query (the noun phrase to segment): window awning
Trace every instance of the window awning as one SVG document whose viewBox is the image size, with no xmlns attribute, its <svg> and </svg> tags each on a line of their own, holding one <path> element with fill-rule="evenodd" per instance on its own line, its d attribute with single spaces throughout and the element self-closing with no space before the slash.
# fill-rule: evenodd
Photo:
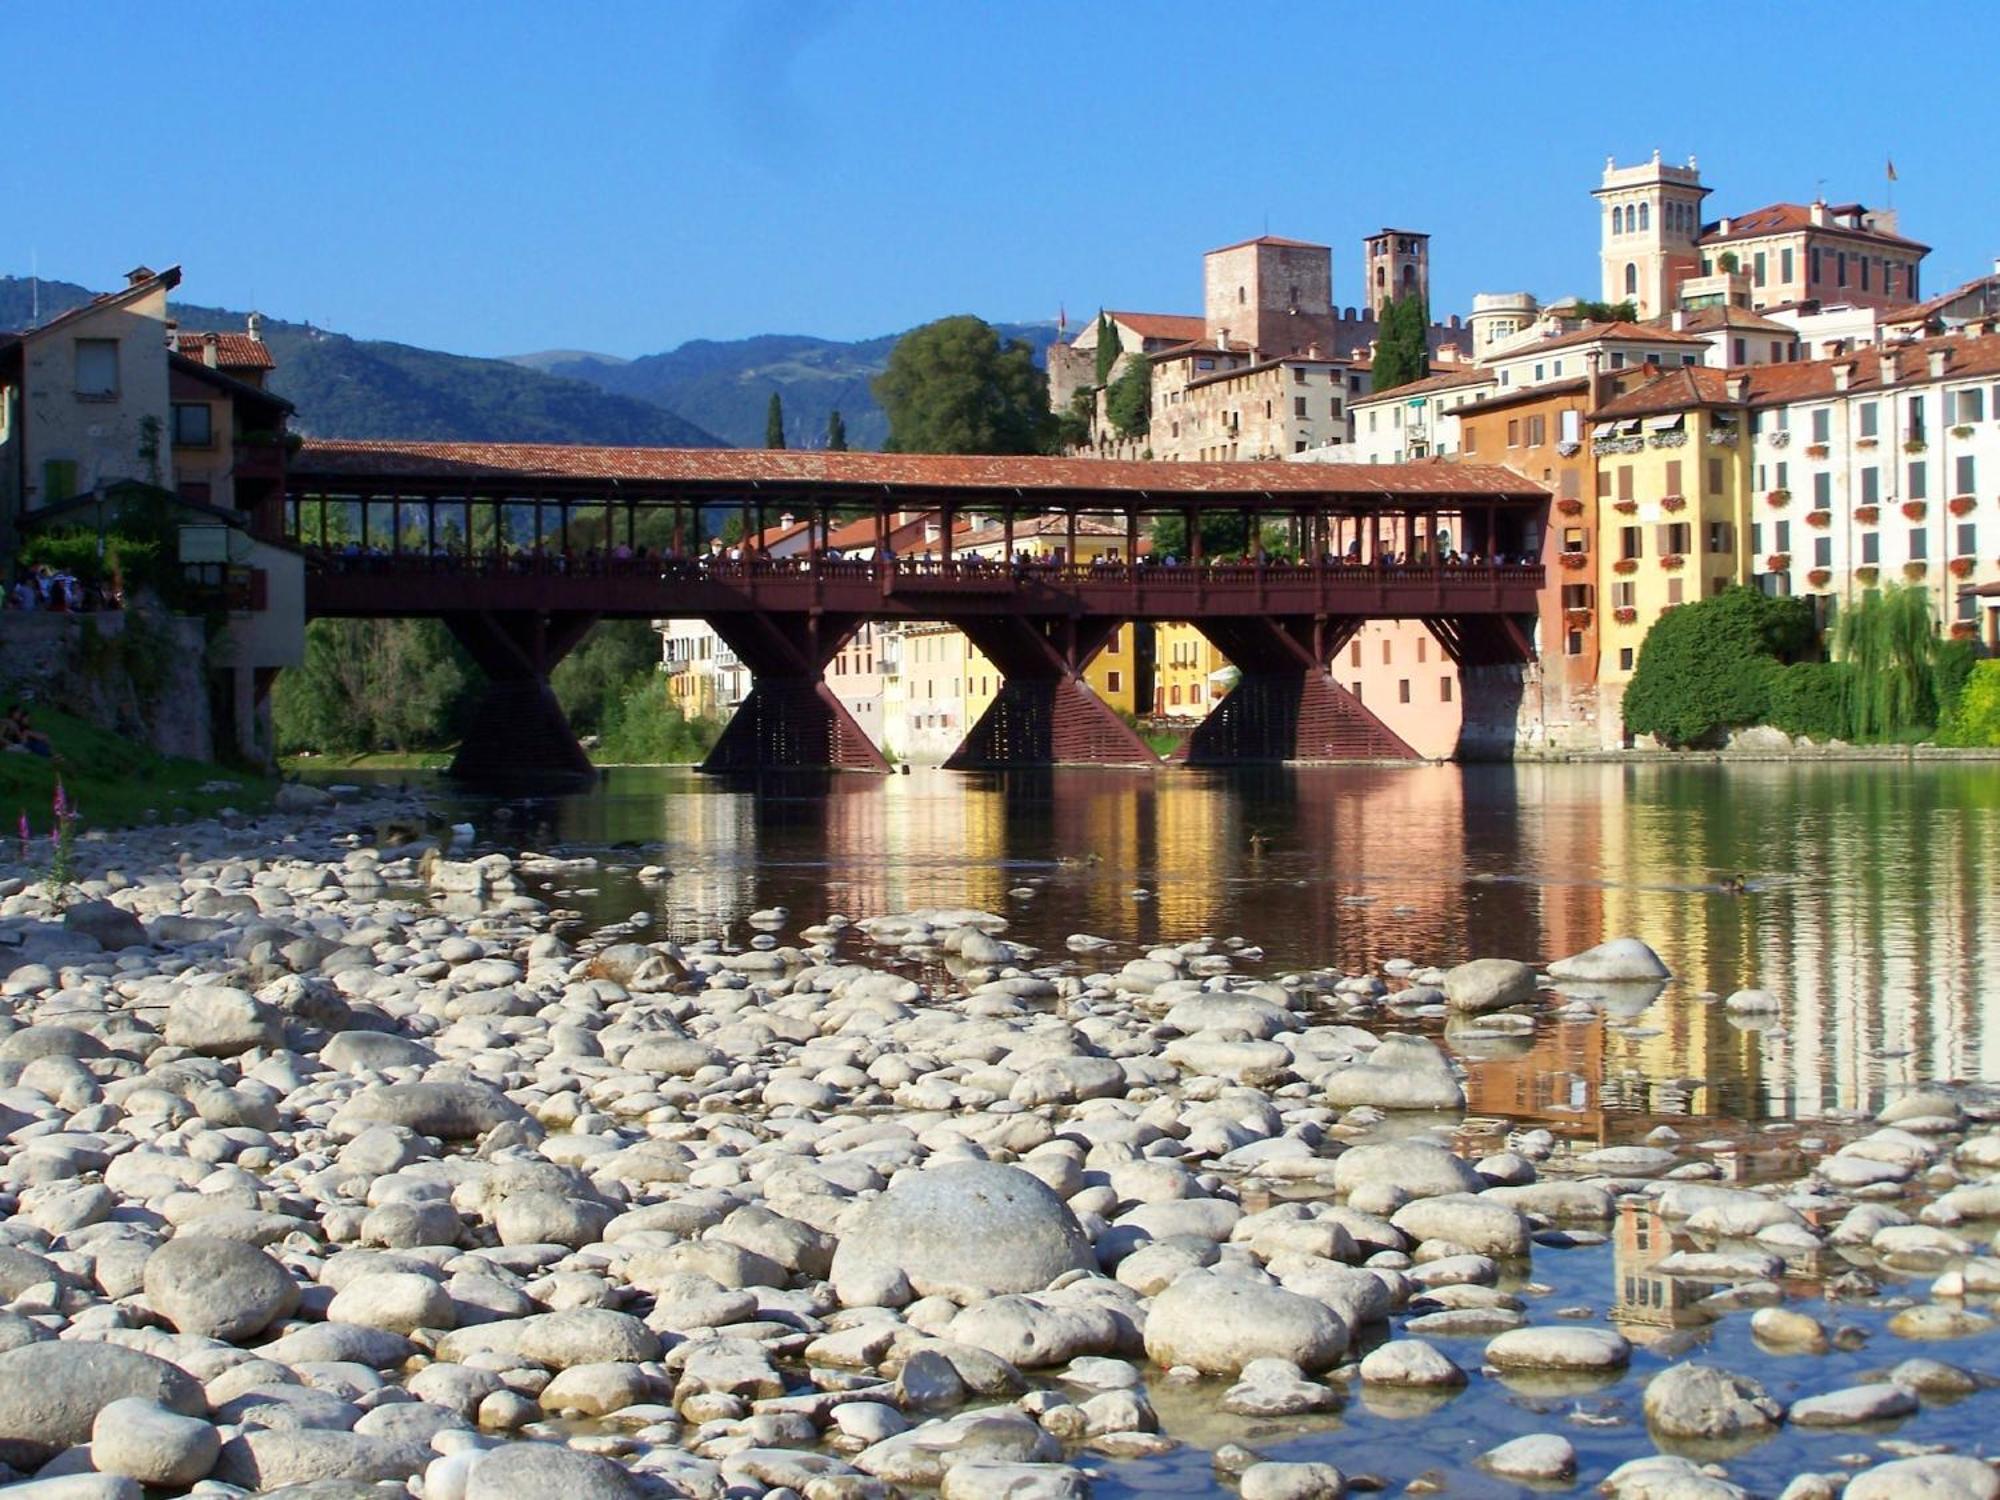
<svg viewBox="0 0 2000 1500">
<path fill-rule="evenodd" d="M 1648 431 L 1670 431 L 1683 429 L 1685 424 L 1685 414 L 1673 414 L 1649 419 L 1646 424 Z"/>
<path fill-rule="evenodd" d="M 1641 424 L 1640 419 L 1628 419 L 1618 423 L 1618 433 L 1622 436 L 1636 435 L 1640 432 Z"/>
<path fill-rule="evenodd" d="M 1619 424 L 1614 421 L 1604 421 L 1593 424 L 1592 432 L 1593 438 L 1605 438 L 1615 435 Z"/>
</svg>

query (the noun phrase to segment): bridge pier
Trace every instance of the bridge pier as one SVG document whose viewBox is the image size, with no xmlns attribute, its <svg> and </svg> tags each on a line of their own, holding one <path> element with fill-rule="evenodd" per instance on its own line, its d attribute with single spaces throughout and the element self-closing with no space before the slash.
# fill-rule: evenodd
<svg viewBox="0 0 2000 1500">
<path fill-rule="evenodd" d="M 1511 760 L 1520 740 L 1522 704 L 1527 692 L 1527 665 L 1534 660 L 1535 617 L 1503 615 L 1432 617 L 1423 621 L 1459 669 L 1462 703 L 1461 731 L 1455 754 L 1458 760 Z"/>
<path fill-rule="evenodd" d="M 1084 681 L 1083 670 L 1124 624 L 1119 619 L 1064 617 L 1046 621 L 1005 615 L 953 621 L 1002 674 L 1001 691 L 944 765 L 951 769 L 1063 765 L 1155 765 L 1159 761 L 1141 737 Z"/>
<path fill-rule="evenodd" d="M 483 672 L 487 682 L 448 774 L 456 778 L 486 783 L 587 781 L 596 775 L 595 768 L 579 744 L 549 684 L 551 670 L 584 638 L 599 616 L 582 612 L 483 612 L 447 613 L 443 622 Z"/>
<path fill-rule="evenodd" d="M 1241 677 L 1177 751 L 1173 758 L 1194 766 L 1296 761 L 1418 759 L 1417 753 L 1358 700 L 1331 679 L 1328 663 L 1364 622 L 1358 617 L 1276 617 L 1202 619 L 1195 624 L 1238 669 Z"/>
<path fill-rule="evenodd" d="M 824 768 L 887 773 L 889 762 L 824 681 L 824 669 L 859 625 L 859 617 L 812 612 L 802 615 L 762 613 L 712 619 L 713 628 L 753 673 L 752 691 L 737 709 L 700 769 L 708 773 L 804 768 Z"/>
</svg>

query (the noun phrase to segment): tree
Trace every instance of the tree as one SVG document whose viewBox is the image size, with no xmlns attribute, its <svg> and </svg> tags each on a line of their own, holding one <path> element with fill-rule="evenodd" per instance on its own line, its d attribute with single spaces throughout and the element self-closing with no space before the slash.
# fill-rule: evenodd
<svg viewBox="0 0 2000 1500">
<path fill-rule="evenodd" d="M 1372 362 L 1371 390 L 1378 393 L 1420 380 L 1428 374 L 1428 316 L 1422 298 L 1413 296 L 1389 300 L 1383 307 L 1378 327 L 1378 338 Z"/>
<path fill-rule="evenodd" d="M 1740 261 L 1736 253 L 1732 250 L 1725 250 L 1718 258 L 1717 263 L 1718 269 L 1725 273 L 1733 273 L 1739 269 Z"/>
<path fill-rule="evenodd" d="M 826 439 L 828 451 L 848 451 L 848 442 L 843 414 L 837 407 L 829 412 Z"/>
<path fill-rule="evenodd" d="M 1248 531 L 1240 512 L 1220 512 L 1211 510 L 1202 513 L 1200 531 L 1203 559 L 1241 557 L 1248 548 Z M 1180 515 L 1170 514 L 1157 517 L 1151 528 L 1152 554 L 1158 560 L 1172 556 L 1183 563 L 1192 559 L 1185 523 Z"/>
<path fill-rule="evenodd" d="M 619 702 L 633 686 L 656 676 L 661 661 L 660 638 L 647 621 L 636 620 L 605 620 L 594 626 L 582 643 L 558 664 L 551 676 L 551 686 L 572 728 L 581 734 L 598 733 Z"/>
<path fill-rule="evenodd" d="M 1834 651 L 1848 666 L 1847 720 L 1850 732 L 1858 739 L 1893 739 L 1911 730 L 1936 725 L 1939 701 L 1934 673 L 1938 646 L 1927 587 L 1894 585 L 1870 593 L 1839 617 L 1835 632 Z"/>
<path fill-rule="evenodd" d="M 1707 742 L 1730 728 L 1767 722 L 1774 680 L 1781 664 L 1811 652 L 1815 637 L 1811 608 L 1803 598 L 1781 598 L 1733 586 L 1712 597 L 1671 610 L 1654 623 L 1643 642 L 1637 667 L 1621 704 L 1626 727 L 1677 747 Z"/>
<path fill-rule="evenodd" d="M 1626 299 L 1615 303 L 1592 299 L 1578 299 L 1573 305 L 1577 317 L 1587 322 L 1636 322 L 1638 314 L 1636 304 L 1632 299 Z"/>
<path fill-rule="evenodd" d="M 1101 389 L 1110 383 L 1112 369 L 1123 349 L 1117 326 L 1101 311 L 1097 325 L 1097 340 L 1095 350 L 1095 383 Z"/>
<path fill-rule="evenodd" d="M 1046 374 L 1035 366 L 1032 349 L 1020 339 L 1002 344 L 994 329 L 976 316 L 958 315 L 927 324 L 904 335 L 890 355 L 885 371 L 870 386 L 889 421 L 887 451 L 908 453 L 1025 454 L 1053 451 L 1056 419 L 1048 407 Z"/>
<path fill-rule="evenodd" d="M 481 679 L 440 623 L 432 620 L 319 620 L 307 625 L 303 663 L 281 672 L 273 694 L 273 722 L 280 752 L 307 750 L 334 753 L 440 748 L 456 738 Z"/>
<path fill-rule="evenodd" d="M 773 391 L 770 396 L 767 407 L 765 445 L 766 449 L 782 449 L 786 447 L 782 401 L 779 392 Z"/>
<path fill-rule="evenodd" d="M 1151 395 L 1151 361 L 1142 354 L 1129 361 L 1125 369 L 1110 386 L 1106 399 L 1106 412 L 1113 428 L 1120 436 L 1128 439 L 1144 435 L 1149 431 Z"/>
</svg>

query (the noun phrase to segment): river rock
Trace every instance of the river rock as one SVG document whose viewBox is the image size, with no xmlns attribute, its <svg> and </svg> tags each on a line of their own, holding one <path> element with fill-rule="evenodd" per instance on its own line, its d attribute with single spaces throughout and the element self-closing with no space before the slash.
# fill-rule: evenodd
<svg viewBox="0 0 2000 1500">
<path fill-rule="evenodd" d="M 1848 1483 L 1841 1500 L 2000 1500 L 2000 1475 L 1984 1460 L 1962 1455 L 1933 1454 L 1888 1461 L 1857 1473 Z"/>
<path fill-rule="evenodd" d="M 215 1465 L 221 1443 L 217 1430 L 209 1421 L 175 1412 L 143 1398 L 124 1398 L 107 1404 L 96 1416 L 91 1435 L 92 1463 L 102 1473 L 128 1476 L 150 1486 L 185 1488 L 206 1477 Z"/>
<path fill-rule="evenodd" d="M 617 1311 L 586 1306 L 457 1329 L 439 1341 L 437 1353 L 441 1360 L 462 1363 L 481 1350 L 502 1353 L 560 1370 L 576 1364 L 650 1361 L 661 1354 L 661 1338 L 636 1317 Z"/>
<path fill-rule="evenodd" d="M 952 1465 L 944 1474 L 939 1491 L 940 1500 L 1084 1500 L 1090 1491 L 1083 1474 L 1068 1465 L 994 1462 L 970 1458 Z"/>
<path fill-rule="evenodd" d="M 1477 1194 L 1485 1183 L 1471 1163 L 1428 1141 L 1406 1140 L 1351 1147 L 1335 1160 L 1333 1180 L 1335 1191 L 1346 1196 L 1362 1186 L 1388 1185 L 1400 1190 L 1406 1197 L 1417 1198 L 1455 1194 Z"/>
<path fill-rule="evenodd" d="M 410 1272 L 384 1272 L 360 1275 L 340 1289 L 326 1308 L 326 1316 L 332 1320 L 408 1334 L 420 1328 L 449 1329 L 456 1323 L 456 1311 L 450 1294 L 432 1277 Z"/>
<path fill-rule="evenodd" d="M 1845 1388 L 1801 1399 L 1791 1406 L 1789 1418 L 1793 1425 L 1809 1427 L 1836 1427 L 1897 1419 L 1917 1411 L 1918 1401 L 1914 1394 L 1900 1386 L 1886 1382 Z"/>
<path fill-rule="evenodd" d="M 1538 1433 L 1524 1436 L 1502 1444 L 1482 1455 L 1478 1462 L 1481 1467 L 1504 1477 L 1536 1482 L 1553 1482 L 1569 1479 L 1576 1473 L 1577 1457 L 1573 1444 L 1558 1434 Z"/>
<path fill-rule="evenodd" d="M 63 910 L 62 924 L 65 931 L 77 933 L 94 941 L 107 953 L 146 946 L 149 940 L 145 928 L 136 916 L 108 900 L 74 902 Z"/>
<path fill-rule="evenodd" d="M 1449 1006 L 1460 1013 L 1479 1013 L 1533 1001 L 1536 991 L 1536 973 L 1530 965 L 1513 960 L 1489 958 L 1470 961 L 1446 971 L 1443 984 Z"/>
<path fill-rule="evenodd" d="M 1266 1461 L 1254 1463 L 1241 1474 L 1238 1485 L 1240 1500 L 1340 1500 L 1346 1493 L 1347 1482 L 1342 1472 L 1333 1465 L 1321 1462 L 1288 1462 Z"/>
<path fill-rule="evenodd" d="M 1331 1309 L 1312 1299 L 1231 1276 L 1196 1271 L 1180 1278 L 1155 1298 L 1146 1320 L 1145 1341 L 1147 1356 L 1162 1367 L 1186 1365 L 1210 1374 L 1235 1374 L 1260 1357 L 1288 1360 L 1308 1373 L 1328 1369 L 1347 1347 L 1348 1329 Z"/>
<path fill-rule="evenodd" d="M 971 1161 L 905 1173 L 843 1227 L 829 1276 L 842 1303 L 852 1306 L 909 1300 L 909 1296 L 946 1296 L 965 1304 L 998 1295 L 1039 1291 L 1069 1271 L 1096 1267 L 1090 1245 L 1069 1206 L 1038 1178 L 1015 1167 Z"/>
<path fill-rule="evenodd" d="M 1466 1095 L 1446 1056 L 1430 1038 L 1393 1033 L 1386 1036 L 1365 1061 L 1340 1069 L 1329 1076 L 1324 1084 L 1327 1103 L 1337 1108 L 1371 1107 L 1392 1111 L 1463 1111 Z"/>
<path fill-rule="evenodd" d="M 448 1140 L 474 1139 L 499 1126 L 526 1120 L 526 1111 L 491 1086 L 467 1081 L 425 1081 L 372 1086 L 357 1093 L 335 1115 L 331 1129 L 338 1138 L 349 1138 L 372 1124 L 400 1125 L 418 1133 Z"/>
<path fill-rule="evenodd" d="M 141 1398 L 185 1416 L 205 1416 L 208 1407 L 200 1386 L 181 1369 L 149 1354 L 115 1345 L 49 1341 L 30 1344 L 0 1354 L 0 1462 L 32 1470 L 61 1450 L 89 1441 L 96 1418 L 105 1407 L 123 1398 Z"/>
<path fill-rule="evenodd" d="M 1594 1372 L 1622 1369 L 1630 1362 L 1631 1346 L 1623 1336 L 1607 1330 L 1589 1328 L 1531 1327 L 1504 1332 L 1489 1343 L 1484 1350 L 1486 1362 L 1500 1369 Z"/>
<path fill-rule="evenodd" d="M 1748 1491 L 1686 1458 L 1667 1455 L 1652 1455 L 1631 1460 L 1611 1472 L 1599 1487 L 1599 1492 L 1610 1500 L 1749 1500 Z"/>
<path fill-rule="evenodd" d="M 1644 1388 L 1643 1409 L 1649 1428 L 1657 1435 L 1680 1439 L 1729 1439 L 1774 1429 L 1784 1412 L 1757 1381 L 1710 1366 L 1682 1362 L 1655 1375 Z"/>
<path fill-rule="evenodd" d="M 1548 967 L 1548 974 L 1556 980 L 1592 983 L 1621 983 L 1663 980 L 1671 977 L 1669 970 L 1656 952 L 1640 939 L 1627 937 L 1609 940 L 1573 956 L 1553 962 Z"/>
<path fill-rule="evenodd" d="M 277 1320 L 289 1316 L 299 1303 L 299 1286 L 281 1264 L 252 1244 L 194 1234 L 179 1235 L 154 1251 L 145 1262 L 143 1282 L 147 1303 L 181 1333 L 240 1342 L 255 1337 Z"/>
<path fill-rule="evenodd" d="M 1416 1338 L 1404 1338 L 1385 1342 L 1369 1352 L 1360 1362 L 1359 1373 L 1365 1384 L 1438 1389 L 1454 1388 L 1466 1384 L 1465 1372 L 1431 1343 Z"/>
<path fill-rule="evenodd" d="M 1443 1241 L 1481 1255 L 1505 1259 L 1528 1255 L 1532 1229 L 1524 1214 L 1498 1203 L 1488 1203 L 1470 1193 L 1421 1198 L 1397 1211 L 1391 1218 L 1392 1225 L 1416 1241 Z"/>
<path fill-rule="evenodd" d="M 304 1486 L 329 1481 L 404 1481 L 423 1471 L 433 1455 L 427 1441 L 314 1428 L 251 1428 L 223 1443 L 211 1477 L 253 1492 L 279 1491 L 288 1486 Z"/>
<path fill-rule="evenodd" d="M 281 1019 L 276 1011 L 242 990 L 217 986 L 197 986 L 180 989 L 169 1006 L 164 1030 L 167 1043 L 209 1056 L 231 1057 L 255 1048 L 277 1046 L 282 1040 Z"/>
</svg>

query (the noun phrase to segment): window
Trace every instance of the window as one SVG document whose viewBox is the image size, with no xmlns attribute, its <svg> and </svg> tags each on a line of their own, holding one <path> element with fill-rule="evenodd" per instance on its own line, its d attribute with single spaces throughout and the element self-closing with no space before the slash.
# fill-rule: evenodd
<svg viewBox="0 0 2000 1500">
<path fill-rule="evenodd" d="M 1732 551 L 1733 528 L 1730 522 L 1712 521 L 1706 525 L 1706 551 L 1712 554 L 1723 554 Z"/>
<path fill-rule="evenodd" d="M 1350 665 L 1356 669 L 1362 666 L 1362 648 L 1360 642 L 1356 641 L 1350 646 Z"/>
<path fill-rule="evenodd" d="M 75 392 L 78 397 L 88 399 L 116 399 L 119 389 L 118 342 L 110 339 L 77 339 L 75 343 Z"/>
<path fill-rule="evenodd" d="M 1828 472 L 1822 471 L 1813 474 L 1813 510 L 1818 511 L 1830 510 L 1832 503 L 1832 475 Z"/>
<path fill-rule="evenodd" d="M 1775 464 L 1775 484 L 1778 489 L 1789 489 L 1788 470 L 1788 461 L 1780 461 Z"/>
<path fill-rule="evenodd" d="M 1577 656 L 1583 654 L 1583 635 L 1581 631 L 1572 630 L 1566 633 L 1566 655 Z M 1445 686 L 1445 696 L 1448 701 L 1450 678 L 1441 679 Z"/>
<path fill-rule="evenodd" d="M 1628 526 L 1620 528 L 1620 560 L 1637 559 L 1643 555 L 1641 529 L 1636 526 Z"/>
<path fill-rule="evenodd" d="M 1638 207 L 1639 221 L 1639 230 L 1644 233 L 1650 229 L 1650 213 L 1648 203 L 1642 202 Z"/>
<path fill-rule="evenodd" d="M 1677 460 L 1668 460 L 1665 465 L 1665 492 L 1670 495 L 1683 495 L 1681 462 Z"/>
<path fill-rule="evenodd" d="M 1304 396 L 1294 397 L 1294 414 L 1296 418 L 1303 419 L 1307 417 L 1307 400 Z"/>
<path fill-rule="evenodd" d="M 1880 560 L 1880 533 L 1873 531 L 1863 532 L 1861 539 L 1861 562 L 1865 565 L 1878 565 Z"/>
<path fill-rule="evenodd" d="M 1631 500 L 1634 494 L 1633 481 L 1634 470 L 1630 465 L 1619 468 L 1617 472 L 1617 488 L 1619 500 Z"/>
<path fill-rule="evenodd" d="M 1619 662 L 1620 670 L 1628 672 L 1633 669 L 1635 654 L 1634 647 L 1621 647 L 1619 653 Z"/>
<path fill-rule="evenodd" d="M 1766 282 L 1766 270 L 1767 258 L 1765 252 L 1759 251 L 1753 254 L 1753 284 L 1758 287 L 1764 286 Z"/>
<path fill-rule="evenodd" d="M 1120 693 L 1122 684 L 1122 675 L 1118 670 L 1108 671 L 1106 679 L 1108 691 L 1113 694 Z"/>
<path fill-rule="evenodd" d="M 1960 455 L 1955 461 L 1955 495 L 1973 495 L 1976 490 L 1976 463 L 1973 455 Z"/>
<path fill-rule="evenodd" d="M 1464 453 L 1469 454 L 1476 452 L 1477 429 L 1476 425 L 1467 424 L 1462 427 L 1462 449 Z"/>
<path fill-rule="evenodd" d="M 1519 446 L 1520 436 L 1520 423 L 1518 419 L 1510 419 L 1507 424 L 1507 446 L 1511 448 Z"/>
<path fill-rule="evenodd" d="M 1688 522 L 1659 524 L 1656 532 L 1657 544 L 1662 555 L 1682 555 L 1689 550 L 1691 527 Z"/>
<path fill-rule="evenodd" d="M 1684 602 L 1684 581 L 1679 575 L 1668 578 L 1668 603 L 1673 606 Z"/>
<path fill-rule="evenodd" d="M 1926 431 L 1924 396 L 1914 395 L 1908 399 L 1908 435 L 1911 440 L 1924 441 Z"/>
<path fill-rule="evenodd" d="M 1594 586 L 1588 583 L 1563 585 L 1561 596 L 1563 609 L 1585 609 L 1592 608 L 1594 604 Z"/>
<path fill-rule="evenodd" d="M 1732 340 L 1732 353 L 1731 364 L 1740 365 L 1747 363 L 1747 343 L 1745 339 L 1738 337 Z"/>
<path fill-rule="evenodd" d="M 1718 457 L 1710 457 L 1707 461 L 1707 490 L 1711 495 L 1720 493 L 1724 487 L 1724 461 Z"/>
<path fill-rule="evenodd" d="M 1842 286 L 1848 285 L 1848 256 L 1846 252 L 1842 251 L 1836 254 L 1837 285 Z"/>
<path fill-rule="evenodd" d="M 1750 529 L 1750 548 L 1753 553 L 1761 553 L 1763 549 L 1763 522 L 1752 522 Z"/>
<path fill-rule="evenodd" d="M 1864 438 L 1873 438 L 1878 436 L 1878 402 L 1863 402 L 1859 408 L 1859 435 Z"/>
<path fill-rule="evenodd" d="M 1879 503 L 1880 495 L 1879 470 L 1872 466 L 1860 469 L 1861 493 L 1861 503 L 1865 505 L 1874 505 Z"/>
<path fill-rule="evenodd" d="M 1392 664 L 1392 641 L 1385 639 L 1382 643 L 1382 662 L 1384 666 Z"/>
<path fill-rule="evenodd" d="M 1587 534 L 1583 528 L 1564 528 L 1562 548 L 1564 553 L 1575 554 L 1587 551 Z"/>
<path fill-rule="evenodd" d="M 1977 525 L 1971 522 L 1964 522 L 1957 525 L 1955 556 L 1971 556 L 1976 555 Z"/>
<path fill-rule="evenodd" d="M 1628 263 L 1625 269 L 1624 284 L 1624 290 L 1627 295 L 1636 295 L 1638 290 L 1638 275 L 1636 263 Z"/>
<path fill-rule="evenodd" d="M 1559 442 L 1581 442 L 1581 411 L 1571 409 L 1559 413 Z"/>
<path fill-rule="evenodd" d="M 1295 384 L 1306 384 L 1308 379 L 1308 373 L 1303 367 L 1294 367 L 1293 374 Z"/>
<path fill-rule="evenodd" d="M 1794 280 L 1794 250 L 1788 247 L 1780 249 L 1780 281 L 1788 285 Z"/>
<path fill-rule="evenodd" d="M 1832 563 L 1832 538 L 1828 536 L 1819 536 L 1814 539 L 1814 565 L 1818 568 L 1829 568 Z"/>
<path fill-rule="evenodd" d="M 1822 251 L 1818 246 L 1810 249 L 1810 280 L 1814 283 L 1820 282 L 1823 278 Z"/>
<path fill-rule="evenodd" d="M 1858 257 L 1859 264 L 1860 284 L 1864 291 L 1869 289 L 1871 272 L 1871 257 L 1863 255 Z"/>
<path fill-rule="evenodd" d="M 1830 441 L 1830 408 L 1822 407 L 1814 409 L 1811 415 L 1811 441 L 1816 444 L 1823 444 Z"/>
<path fill-rule="evenodd" d="M 1541 414 L 1527 418 L 1528 445 L 1532 447 L 1542 446 L 1546 441 L 1546 417 Z"/>
<path fill-rule="evenodd" d="M 212 408 L 208 403 L 175 403 L 172 408 L 173 424 L 173 445 L 179 447 L 206 448 L 213 443 Z"/>
<path fill-rule="evenodd" d="M 1913 561 L 1927 560 L 1927 532 L 1921 528 L 1913 528 L 1908 532 L 1909 558 Z"/>
<path fill-rule="evenodd" d="M 1534 377 L 1536 382 L 1541 384 L 1545 379 L 1545 366 L 1538 362 L 1534 367 Z"/>
<path fill-rule="evenodd" d="M 1409 679 L 1399 679 L 1398 689 L 1399 702 L 1405 704 L 1411 703 L 1411 685 Z"/>
<path fill-rule="evenodd" d="M 1636 605 L 1636 584 L 1628 581 L 1623 581 L 1613 584 L 1613 608 L 1630 608 Z"/>
<path fill-rule="evenodd" d="M 1983 420 L 1984 389 L 1975 387 L 1958 390 L 1955 394 L 1956 421 L 1960 424 L 1970 424 Z"/>
<path fill-rule="evenodd" d="M 1908 467 L 1906 492 L 1909 499 L 1927 499 L 1927 464 L 1921 460 L 1911 462 Z"/>
<path fill-rule="evenodd" d="M 51 505 L 73 498 L 77 491 L 78 465 L 75 459 L 46 459 L 43 464 L 42 504 Z"/>
</svg>

